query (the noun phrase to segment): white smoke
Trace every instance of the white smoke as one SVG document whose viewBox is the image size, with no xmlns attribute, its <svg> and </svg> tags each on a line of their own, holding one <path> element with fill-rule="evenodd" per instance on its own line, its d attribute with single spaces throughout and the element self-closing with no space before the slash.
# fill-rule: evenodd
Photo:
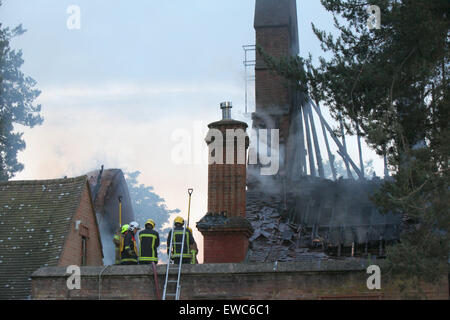
<svg viewBox="0 0 450 320">
<path fill-rule="evenodd" d="M 101 239 L 103 255 L 103 263 L 106 267 L 106 265 L 113 265 L 115 262 L 115 247 L 113 241 L 114 233 L 111 229 L 106 219 L 102 219 L 101 215 L 97 213 L 97 218 L 99 229 Z"/>
</svg>

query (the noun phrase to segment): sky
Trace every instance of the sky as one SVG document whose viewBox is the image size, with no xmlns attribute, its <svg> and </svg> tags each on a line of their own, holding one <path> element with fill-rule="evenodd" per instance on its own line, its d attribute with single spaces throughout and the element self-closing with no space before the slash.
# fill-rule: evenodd
<svg viewBox="0 0 450 320">
<path fill-rule="evenodd" d="M 14 27 L 21 23 L 27 32 L 12 41 L 11 47 L 22 50 L 25 62 L 21 71 L 37 81 L 37 86 L 42 92 L 36 102 L 42 105 L 43 125 L 31 129 L 17 126 L 17 130 L 23 132 L 27 148 L 18 155 L 25 168 L 13 180 L 48 179 L 82 175 L 103 165 L 107 168 L 119 168 L 126 172 L 141 171 L 139 183 L 154 187 L 154 192 L 164 199 L 168 209 L 181 209 L 181 215 L 187 218 L 188 188 L 194 188 L 191 205 L 190 226 L 194 228 L 194 236 L 200 245 L 200 261 L 202 261 L 202 238 L 194 224 L 207 212 L 207 159 L 205 139 L 208 123 L 221 119 L 220 101 L 233 101 L 232 117 L 250 123 L 250 117 L 244 112 L 245 90 L 244 45 L 255 44 L 253 24 L 255 0 L 173 0 L 169 1 L 145 0 L 32 0 L 4 0 L 0 10 L 0 21 L 3 26 Z M 324 54 L 311 29 L 311 23 L 324 30 L 333 31 L 332 15 L 325 11 L 318 0 L 297 0 L 297 12 L 299 28 L 300 56 L 307 57 L 310 52 L 315 59 Z M 373 159 L 375 172 L 381 176 L 383 172 L 382 160 L 364 145 L 364 160 Z M 180 161 L 176 153 L 181 142 L 188 142 L 191 161 Z M 347 141 L 350 156 L 356 161 L 358 152 L 355 138 Z M 74 5 L 79 9 L 79 28 L 72 28 L 74 12 L 67 9 Z M 255 108 L 250 102 L 249 112 Z M 327 120 L 333 123 L 324 110 Z"/>
</svg>

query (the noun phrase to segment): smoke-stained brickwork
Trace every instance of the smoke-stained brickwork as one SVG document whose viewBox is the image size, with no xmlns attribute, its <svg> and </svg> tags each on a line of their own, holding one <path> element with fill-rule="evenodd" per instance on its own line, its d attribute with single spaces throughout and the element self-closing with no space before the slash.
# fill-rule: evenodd
<svg viewBox="0 0 450 320">
<path fill-rule="evenodd" d="M 255 76 L 255 91 L 256 111 L 252 114 L 253 128 L 279 129 L 281 160 L 280 167 L 282 171 L 287 164 L 287 153 L 291 151 L 286 149 L 285 146 L 288 140 L 291 117 L 290 116 L 295 103 L 295 97 L 294 93 L 287 85 L 286 80 L 279 76 L 273 71 L 269 70 L 263 60 L 262 56 L 257 51 L 256 55 Z M 254 23 L 256 38 L 256 44 L 261 47 L 264 52 L 270 56 L 278 59 L 299 55 L 298 28 L 297 23 L 296 0 L 256 0 Z"/>
</svg>

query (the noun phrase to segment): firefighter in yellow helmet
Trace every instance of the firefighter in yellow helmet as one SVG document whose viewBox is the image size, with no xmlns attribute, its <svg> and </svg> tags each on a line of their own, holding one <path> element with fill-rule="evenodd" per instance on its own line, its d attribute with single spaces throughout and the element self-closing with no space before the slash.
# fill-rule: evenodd
<svg viewBox="0 0 450 320">
<path fill-rule="evenodd" d="M 129 224 L 128 230 L 124 233 L 123 248 L 121 252 L 121 264 L 123 265 L 138 264 L 138 251 L 135 238 L 137 231 L 139 231 L 139 224 L 134 221 Z"/>
<path fill-rule="evenodd" d="M 139 241 L 140 245 L 139 256 L 139 264 L 151 264 L 153 261 L 156 265 L 158 262 L 158 253 L 157 251 L 160 244 L 160 239 L 159 234 L 155 229 L 155 223 L 152 219 L 148 219 L 145 224 L 145 229 L 139 232 Z"/>
<path fill-rule="evenodd" d="M 188 264 L 192 263 L 192 257 L 191 248 L 195 246 L 196 248 L 196 244 L 190 229 L 186 228 L 183 250 L 183 252 L 181 252 L 182 243 L 183 239 L 184 227 L 184 220 L 181 216 L 177 216 L 174 221 L 173 235 L 170 229 L 167 240 L 167 253 L 169 256 L 169 250 L 171 250 L 171 259 L 177 264 L 179 264 L 181 256 L 183 264 Z M 172 242 L 174 244 L 172 247 Z"/>
<path fill-rule="evenodd" d="M 124 233 L 128 230 L 129 226 L 130 225 L 126 224 L 124 225 L 118 229 L 117 233 L 115 234 L 113 238 L 113 242 L 115 247 L 115 264 L 120 264 L 121 256 L 121 252 L 123 249 L 123 243 Z"/>
</svg>

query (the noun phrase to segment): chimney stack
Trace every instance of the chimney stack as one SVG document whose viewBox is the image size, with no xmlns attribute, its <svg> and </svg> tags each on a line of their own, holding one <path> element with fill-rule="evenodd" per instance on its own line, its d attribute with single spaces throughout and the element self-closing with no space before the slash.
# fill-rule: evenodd
<svg viewBox="0 0 450 320">
<path fill-rule="evenodd" d="M 220 106 L 222 113 L 222 119 L 209 124 L 209 131 L 205 140 L 209 148 L 208 183 L 208 212 L 197 224 L 198 229 L 204 237 L 204 263 L 225 263 L 240 262 L 244 261 L 248 250 L 249 238 L 253 232 L 251 225 L 245 217 L 246 199 L 246 152 L 250 142 L 246 133 L 247 126 L 245 122 L 238 121 L 231 118 L 232 102 L 222 102 Z"/>
</svg>

